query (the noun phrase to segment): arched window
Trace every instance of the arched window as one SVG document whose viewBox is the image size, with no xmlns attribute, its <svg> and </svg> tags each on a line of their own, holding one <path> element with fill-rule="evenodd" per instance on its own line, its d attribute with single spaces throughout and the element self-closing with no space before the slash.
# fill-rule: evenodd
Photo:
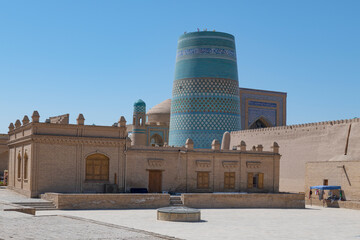
<svg viewBox="0 0 360 240">
<path fill-rule="evenodd" d="M 102 154 L 97 153 L 95 154 L 89 155 L 86 159 L 86 180 L 93 180 L 108 181 L 109 179 L 109 158 L 106 156 Z"/>
<path fill-rule="evenodd" d="M 133 125 L 136 125 L 136 119 L 137 118 L 133 117 Z"/>
<path fill-rule="evenodd" d="M 28 177 L 28 157 L 27 153 L 25 153 L 24 158 L 24 179 L 27 179 Z"/>
<path fill-rule="evenodd" d="M 17 171 L 17 178 L 21 178 L 21 159 L 22 161 L 20 153 L 18 153 L 18 157 L 17 158 L 18 162 Z"/>
<path fill-rule="evenodd" d="M 153 146 L 157 145 L 159 146 L 163 146 L 164 143 L 162 138 L 159 134 L 155 134 L 151 136 L 150 141 L 150 145 Z"/>
</svg>

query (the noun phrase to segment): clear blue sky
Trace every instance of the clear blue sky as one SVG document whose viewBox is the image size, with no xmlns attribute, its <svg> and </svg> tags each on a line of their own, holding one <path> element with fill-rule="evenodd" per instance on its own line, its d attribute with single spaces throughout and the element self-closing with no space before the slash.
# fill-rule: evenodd
<svg viewBox="0 0 360 240">
<path fill-rule="evenodd" d="M 360 1 L 314 0 L 291 1 L 287 0 L 237 1 L 119 1 L 64 0 L 58 1 L 0 1 L 0 81 L 1 85 L 0 102 L 0 132 L 7 132 L 9 123 L 22 118 L 26 114 L 30 117 L 34 109 L 38 110 L 43 121 L 50 116 L 70 113 L 70 122 L 74 124 L 79 113 L 83 113 L 87 124 L 112 125 L 122 115 L 131 120 L 133 103 L 140 98 L 146 102 L 148 109 L 158 103 L 171 97 L 177 42 L 178 37 L 185 31 L 189 32 L 204 28 L 231 33 L 236 39 L 240 87 L 288 92 L 288 124 L 293 124 L 360 117 Z"/>
</svg>

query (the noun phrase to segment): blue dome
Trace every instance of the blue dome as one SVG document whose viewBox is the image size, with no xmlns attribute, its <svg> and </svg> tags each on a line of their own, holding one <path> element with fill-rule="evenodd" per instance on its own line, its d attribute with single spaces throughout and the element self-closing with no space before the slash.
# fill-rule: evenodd
<svg viewBox="0 0 360 240">
<path fill-rule="evenodd" d="M 146 105 L 144 101 L 140 99 L 138 100 L 134 103 L 134 112 L 144 112 L 145 114 L 146 110 Z"/>
</svg>

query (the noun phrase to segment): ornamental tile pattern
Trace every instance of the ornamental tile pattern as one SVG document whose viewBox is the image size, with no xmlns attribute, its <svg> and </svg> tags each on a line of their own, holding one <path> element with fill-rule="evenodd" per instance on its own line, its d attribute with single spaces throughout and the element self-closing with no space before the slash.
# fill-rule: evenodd
<svg viewBox="0 0 360 240">
<path fill-rule="evenodd" d="M 222 96 L 216 97 L 212 97 L 186 97 L 173 99 L 172 108 L 172 114 L 183 113 L 201 112 L 204 113 L 221 113 L 236 114 L 240 112 L 240 106 L 239 99 L 235 97 L 226 97 Z"/>
<path fill-rule="evenodd" d="M 248 121 L 248 126 L 250 126 L 257 120 L 261 117 L 267 118 L 266 119 L 273 125 L 271 126 L 276 126 L 276 110 L 274 109 L 266 109 L 252 108 L 248 108 L 248 116 L 249 114 Z"/>
<path fill-rule="evenodd" d="M 232 115 L 226 114 L 209 114 L 176 114 L 172 115 L 171 122 L 170 131 L 180 130 L 180 131 L 184 130 L 188 130 L 190 131 L 194 130 L 217 131 L 235 131 L 238 127 L 240 120 L 240 116 L 237 114 Z M 180 146 L 185 144 L 186 139 L 179 145 Z M 221 138 L 216 138 L 219 140 L 223 139 L 221 134 Z"/>
<path fill-rule="evenodd" d="M 202 47 L 198 48 L 194 48 L 184 49 L 178 50 L 177 55 L 177 61 L 191 57 L 193 58 L 196 57 L 211 57 L 222 58 L 236 61 L 236 54 L 235 50 L 223 48 L 209 47 Z"/>
<path fill-rule="evenodd" d="M 139 104 L 135 105 L 134 106 L 134 113 L 138 113 L 139 112 L 143 113 L 146 112 L 146 105 L 144 104 L 145 105 Z"/>
<path fill-rule="evenodd" d="M 211 148 L 211 144 L 213 140 L 213 139 L 217 139 L 221 141 L 224 131 L 223 130 L 219 131 L 202 131 L 204 130 L 196 131 L 190 131 L 182 130 L 176 131 L 172 130 L 174 131 L 170 131 L 169 137 L 170 141 L 170 146 L 184 146 L 187 138 L 191 138 L 194 142 L 194 148 L 208 149 Z"/>
<path fill-rule="evenodd" d="M 180 146 L 184 145 L 187 138 L 191 138 L 194 142 L 194 148 L 210 148 L 212 140 L 215 139 L 222 140 L 222 136 L 225 131 L 236 131 L 240 129 L 240 124 L 241 120 L 240 115 L 240 103 L 238 95 L 235 93 L 234 89 L 229 89 L 226 94 L 220 94 L 220 90 L 213 86 L 210 88 L 204 87 L 205 92 L 198 91 L 199 87 L 197 84 L 193 84 L 195 87 L 193 92 L 189 89 L 183 92 L 175 90 L 174 91 L 180 94 L 173 94 L 173 98 L 171 106 L 170 132 L 169 137 L 170 140 L 169 145 Z M 206 93 L 210 90 L 218 93 Z M 203 81 L 199 81 L 199 84 L 205 85 Z M 228 94 L 230 92 L 234 92 L 234 95 Z M 224 86 L 218 85 L 221 89 Z M 237 89 L 237 85 L 233 86 Z"/>
<path fill-rule="evenodd" d="M 208 78 L 193 78 L 191 79 L 183 79 L 175 80 L 173 86 L 173 97 L 179 97 L 191 95 L 194 96 L 218 95 L 220 94 L 224 96 L 233 96 L 238 94 L 238 81 L 230 79 Z"/>
<path fill-rule="evenodd" d="M 283 119 L 283 112 L 287 110 L 283 106 L 283 98 L 279 96 L 275 96 L 263 95 L 256 94 L 244 93 L 241 98 L 241 110 L 242 120 L 241 125 L 245 130 L 245 126 L 249 126 L 257 119 L 262 116 L 266 117 L 270 121 L 273 126 L 280 126 L 285 125 L 285 119 Z M 249 108 L 248 113 L 249 115 L 248 122 L 245 121 L 246 109 L 246 99 L 256 99 L 256 101 L 249 101 Z M 276 107 L 277 105 L 279 108 L 279 112 L 277 113 L 276 110 L 270 111 L 267 110 L 266 107 Z M 256 106 L 259 108 L 256 110 L 250 110 L 251 106 Z M 265 101 L 273 101 L 277 103 L 269 103 Z M 279 119 L 275 118 L 278 113 Z M 261 92 L 260 89 L 256 91 Z M 279 124 L 276 123 L 279 122 Z"/>
</svg>

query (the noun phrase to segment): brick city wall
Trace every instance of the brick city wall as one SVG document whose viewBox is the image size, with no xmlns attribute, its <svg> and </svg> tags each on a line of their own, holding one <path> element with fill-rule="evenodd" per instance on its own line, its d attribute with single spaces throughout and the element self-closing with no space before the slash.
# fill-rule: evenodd
<svg viewBox="0 0 360 240">
<path fill-rule="evenodd" d="M 348 138 L 348 155 L 355 157 L 360 155 L 360 119 L 343 120 L 323 122 L 276 127 L 241 131 L 231 133 L 231 138 L 230 147 L 239 145 L 242 140 L 247 144 L 247 149 L 251 149 L 253 145 L 262 144 L 264 147 L 264 151 L 269 151 L 274 141 L 278 143 L 280 147 L 279 151 L 282 156 L 280 162 L 280 191 L 289 192 L 303 192 L 305 181 L 305 163 L 312 161 L 326 161 L 336 156 L 344 154 L 346 143 Z M 351 130 L 349 136 L 349 129 L 351 123 Z"/>
</svg>

